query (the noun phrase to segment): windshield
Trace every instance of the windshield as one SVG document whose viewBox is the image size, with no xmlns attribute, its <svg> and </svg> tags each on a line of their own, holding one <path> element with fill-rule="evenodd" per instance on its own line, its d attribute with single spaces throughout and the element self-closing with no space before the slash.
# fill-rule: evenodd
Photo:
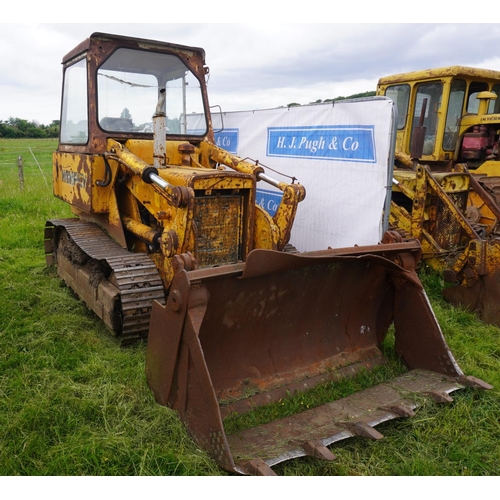
<svg viewBox="0 0 500 500">
<path fill-rule="evenodd" d="M 200 83 L 196 78 L 177 56 L 153 52 L 121 48 L 115 51 L 98 70 L 97 78 L 98 88 L 98 118 L 100 126 L 106 131 L 117 132 L 152 133 L 153 129 L 152 118 L 155 113 L 160 89 L 166 89 L 166 99 L 163 111 L 166 115 L 167 134 L 180 135 L 206 135 L 206 119 L 201 120 L 202 126 L 192 130 L 188 129 L 186 115 L 192 113 L 202 114 L 205 119 L 202 94 Z"/>
</svg>

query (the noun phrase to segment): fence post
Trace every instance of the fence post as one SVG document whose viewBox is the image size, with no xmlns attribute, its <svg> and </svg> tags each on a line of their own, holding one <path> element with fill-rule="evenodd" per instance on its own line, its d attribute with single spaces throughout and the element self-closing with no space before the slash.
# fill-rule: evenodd
<svg viewBox="0 0 500 500">
<path fill-rule="evenodd" d="M 24 178 L 23 167 L 22 156 L 18 156 L 18 171 L 20 186 L 21 190 L 24 190 Z"/>
</svg>

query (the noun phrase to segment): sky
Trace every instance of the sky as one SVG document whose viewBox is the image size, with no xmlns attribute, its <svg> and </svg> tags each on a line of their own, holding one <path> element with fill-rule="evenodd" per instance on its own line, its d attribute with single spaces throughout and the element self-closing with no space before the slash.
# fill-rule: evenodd
<svg viewBox="0 0 500 500">
<path fill-rule="evenodd" d="M 210 72 L 208 87 L 210 104 L 220 106 L 224 112 L 279 107 L 294 102 L 302 104 L 374 90 L 380 77 L 402 72 L 452 65 L 481 67 L 500 71 L 500 58 L 494 55 L 500 43 L 500 24 L 466 23 L 460 20 L 450 23 L 401 23 L 394 19 L 377 3 L 377 15 L 353 4 L 343 10 L 338 7 L 323 7 L 314 0 L 299 4 L 289 2 L 256 0 L 247 4 L 226 1 L 181 3 L 181 8 L 172 7 L 172 2 L 148 2 L 145 9 L 117 9 L 115 1 L 108 9 L 102 9 L 106 2 L 85 2 L 85 13 L 62 16 L 46 14 L 67 9 L 69 4 L 56 3 L 52 11 L 45 1 L 40 8 L 15 7 L 0 23 L 0 121 L 15 117 L 46 124 L 59 119 L 63 56 L 94 32 L 103 32 L 171 42 L 204 48 Z M 111 12 L 95 23 L 91 14 L 97 11 Z M 172 21 L 164 23 L 150 23 L 150 19 Z M 338 22 L 355 17 L 356 23 Z M 77 16 L 81 23 L 71 23 Z M 423 0 L 418 7 L 427 7 Z M 318 24 L 317 20 L 333 22 Z M 354 12 L 363 9 L 364 15 Z"/>
</svg>

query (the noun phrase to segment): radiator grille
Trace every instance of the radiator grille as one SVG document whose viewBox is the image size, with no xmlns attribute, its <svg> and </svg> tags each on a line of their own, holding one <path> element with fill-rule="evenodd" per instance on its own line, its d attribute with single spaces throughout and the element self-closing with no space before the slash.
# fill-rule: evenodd
<svg viewBox="0 0 500 500">
<path fill-rule="evenodd" d="M 197 196 L 195 200 L 194 219 L 197 235 L 197 257 L 199 267 L 205 267 L 224 264 L 234 263 L 242 259 L 241 253 L 242 249 L 242 229 L 243 197 L 238 195 L 217 195 L 213 196 Z"/>
</svg>

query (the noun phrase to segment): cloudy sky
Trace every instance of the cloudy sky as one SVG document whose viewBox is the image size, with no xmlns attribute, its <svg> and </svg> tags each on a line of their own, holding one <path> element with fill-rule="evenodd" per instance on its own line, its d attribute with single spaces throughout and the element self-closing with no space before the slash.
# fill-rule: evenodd
<svg viewBox="0 0 500 500">
<path fill-rule="evenodd" d="M 144 3 L 148 10 L 136 15 L 131 9 L 128 16 L 120 15 L 115 18 L 120 23 L 102 22 L 87 22 L 93 9 L 97 9 L 103 2 L 87 2 L 84 15 L 78 18 L 85 22 L 76 24 L 62 21 L 53 22 L 46 9 L 20 16 L 14 13 L 0 23 L 0 120 L 16 117 L 48 124 L 59 117 L 61 83 L 62 79 L 61 62 L 63 56 L 93 32 L 99 31 L 203 47 L 210 70 L 209 93 L 211 105 L 220 105 L 224 111 L 259 109 L 281 106 L 293 102 L 304 104 L 317 100 L 374 90 L 379 77 L 401 72 L 456 64 L 500 70 L 500 58 L 494 55 L 500 43 L 500 24 L 447 23 L 443 24 L 406 24 L 393 21 L 379 22 L 380 16 L 363 16 L 362 20 L 373 19 L 376 23 L 339 23 L 319 24 L 317 20 L 342 20 L 350 18 L 338 10 L 335 15 L 322 15 L 313 0 L 299 5 L 311 7 L 307 12 L 284 15 L 287 11 L 278 9 L 280 2 L 272 3 L 274 16 L 264 17 L 258 8 L 267 3 L 256 0 L 251 5 L 256 8 L 242 11 L 237 20 L 246 22 L 242 24 L 215 14 L 230 9 L 233 13 L 238 2 L 200 2 L 208 15 L 194 14 L 186 8 L 197 3 L 185 3 L 174 14 L 168 9 L 169 2 L 160 3 L 160 11 L 156 11 L 154 4 Z M 142 20 L 161 19 L 170 20 L 191 20 L 195 22 L 151 24 Z M 142 22 L 122 23 L 124 17 Z M 21 24 L 14 21 L 20 19 L 30 21 Z M 290 9 L 292 3 L 282 3 Z M 200 18 L 211 22 L 202 23 Z"/>
</svg>

